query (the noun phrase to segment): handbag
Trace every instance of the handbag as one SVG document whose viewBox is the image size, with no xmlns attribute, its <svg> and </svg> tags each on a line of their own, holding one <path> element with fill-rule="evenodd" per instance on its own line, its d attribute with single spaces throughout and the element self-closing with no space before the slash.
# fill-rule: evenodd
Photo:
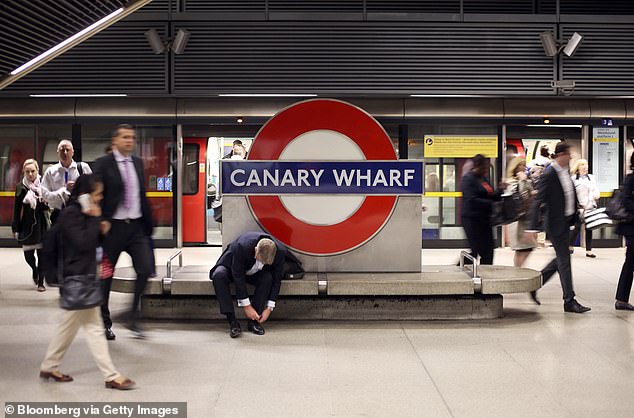
<svg viewBox="0 0 634 418">
<path fill-rule="evenodd" d="M 101 282 L 95 274 L 81 274 L 83 275 L 64 276 L 60 292 L 60 307 L 67 310 L 78 310 L 87 309 L 99 306 L 103 303 L 103 294 Z"/>
<path fill-rule="evenodd" d="M 514 186 L 512 193 L 509 193 L 501 195 L 501 200 L 493 202 L 493 209 L 491 219 L 491 224 L 495 226 L 509 224 L 518 220 L 521 214 L 520 212 L 521 206 L 521 199 L 518 188 Z"/>
<path fill-rule="evenodd" d="M 606 212 L 606 208 L 596 208 L 598 209 L 587 210 L 583 212 L 583 222 L 584 220 L 586 230 L 592 230 L 612 225 L 613 223 L 612 219 L 610 219 Z"/>
<path fill-rule="evenodd" d="M 612 196 L 608 201 L 606 205 L 606 212 L 607 216 L 615 222 L 619 222 L 630 223 L 634 221 L 634 214 L 628 212 L 623 203 L 624 198 L 622 189 L 615 189 Z"/>
</svg>

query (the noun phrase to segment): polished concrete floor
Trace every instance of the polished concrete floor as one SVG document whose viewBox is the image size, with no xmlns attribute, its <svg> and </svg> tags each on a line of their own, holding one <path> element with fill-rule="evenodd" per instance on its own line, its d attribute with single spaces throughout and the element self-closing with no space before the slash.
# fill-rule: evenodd
<svg viewBox="0 0 634 418">
<path fill-rule="evenodd" d="M 38 369 L 59 316 L 56 290 L 36 293 L 20 249 L 0 249 L 0 401 L 81 401 L 104 402 L 145 401 L 187 401 L 189 417 L 583 417 L 634 417 L 634 313 L 613 310 L 613 299 L 624 249 L 596 249 L 597 259 L 586 258 L 579 248 L 572 258 L 575 286 L 579 301 L 592 307 L 592 311 L 584 315 L 566 314 L 562 311 L 561 288 L 556 277 L 540 293 L 542 306 L 533 305 L 526 294 L 505 296 L 505 318 L 497 320 L 442 322 L 324 322 L 270 321 L 263 337 L 245 333 L 240 339 L 230 340 L 223 322 L 148 322 L 148 340 L 133 339 L 127 330 L 115 325 L 117 340 L 110 343 L 111 354 L 118 370 L 138 381 L 139 389 L 129 392 L 106 390 L 81 333 L 67 354 L 62 370 L 76 378 L 71 384 L 43 383 L 37 379 Z M 185 264 L 213 264 L 220 250 L 211 248 L 186 248 Z M 424 250 L 423 264 L 448 264 L 456 262 L 458 250 Z M 530 257 L 526 266 L 540 269 L 553 254 L 552 249 L 539 249 Z M 113 294 L 112 309 L 121 311 L 128 303 L 130 295 Z M 512 265 L 512 251 L 496 250 L 495 263 Z M 162 263 L 173 250 L 158 250 L 157 259 Z"/>
</svg>

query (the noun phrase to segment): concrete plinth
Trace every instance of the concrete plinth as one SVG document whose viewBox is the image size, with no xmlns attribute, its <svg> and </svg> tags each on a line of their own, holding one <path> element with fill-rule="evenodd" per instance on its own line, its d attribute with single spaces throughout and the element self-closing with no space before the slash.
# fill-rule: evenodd
<svg viewBox="0 0 634 418">
<path fill-rule="evenodd" d="M 328 298 L 307 296 L 303 297 L 285 297 L 279 300 L 272 319 L 279 320 L 460 320 L 501 318 L 503 314 L 503 299 L 501 295 L 457 295 L 455 296 L 411 296 L 389 297 L 367 297 L 333 296 Z M 226 319 L 219 311 L 215 297 L 203 296 L 173 296 L 169 297 L 153 296 L 146 296 L 141 304 L 144 318 L 159 319 Z M 239 318 L 242 314 L 242 309 L 235 309 Z"/>
</svg>

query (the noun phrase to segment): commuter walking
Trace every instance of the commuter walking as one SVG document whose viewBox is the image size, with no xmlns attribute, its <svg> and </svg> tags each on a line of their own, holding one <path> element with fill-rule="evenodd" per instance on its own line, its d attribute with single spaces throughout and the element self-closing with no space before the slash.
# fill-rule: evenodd
<svg viewBox="0 0 634 418">
<path fill-rule="evenodd" d="M 51 215 L 51 220 L 53 224 L 56 222 L 61 210 L 65 207 L 77 178 L 83 174 L 91 174 L 92 170 L 88 164 L 81 162 L 78 163 L 73 160 L 74 150 L 71 140 L 63 139 L 58 143 L 57 150 L 59 158 L 59 162 L 48 168 L 44 174 L 42 180 L 43 191 L 45 200 L 53 211 Z"/>
<path fill-rule="evenodd" d="M 556 257 L 542 269 L 543 285 L 551 279 L 555 272 L 559 273 L 563 292 L 564 312 L 583 313 L 591 309 L 576 302 L 573 287 L 569 248 L 568 247 L 570 228 L 578 214 L 576 206 L 577 200 L 574 185 L 568 171 L 570 156 L 570 144 L 563 142 L 559 142 L 555 149 L 554 161 L 545 169 L 538 183 L 538 193 L 531 209 L 531 230 L 536 230 L 539 220 L 541 205 L 545 211 L 545 227 L 556 253 Z M 536 290 L 530 293 L 535 303 L 540 304 Z"/>
<path fill-rule="evenodd" d="M 514 266 L 521 267 L 536 246 L 536 240 L 533 234 L 526 234 L 526 229 L 528 228 L 530 220 L 530 210 L 536 191 L 534 190 L 532 181 L 526 176 L 526 163 L 524 158 L 520 157 L 516 157 L 510 161 L 507 169 L 508 185 L 506 192 L 510 194 L 515 194 L 519 196 L 520 200 L 519 216 L 518 220 L 508 225 L 508 230 L 511 248 L 514 250 Z"/>
<path fill-rule="evenodd" d="M 136 145 L 136 131 L 131 125 L 119 125 L 112 134 L 113 152 L 97 159 L 94 165 L 95 171 L 103 179 L 104 189 L 104 198 L 101 204 L 103 212 L 103 225 L 110 225 L 110 231 L 104 239 L 104 250 L 111 263 L 115 267 L 121 252 L 125 251 L 130 255 L 137 276 L 133 300 L 130 310 L 123 317 L 124 325 L 139 338 L 144 338 L 144 333 L 138 321 L 140 301 L 148 279 L 153 269 L 152 263 L 153 257 L 149 239 L 152 233 L 153 225 L 149 203 L 147 199 L 143 162 L 139 157 L 132 155 Z M 102 307 L 102 315 L 106 334 L 110 339 L 114 339 L 114 334 L 111 329 L 112 323 L 108 306 L 112 277 L 106 277 L 104 284 L 104 303 Z"/>
<path fill-rule="evenodd" d="M 12 226 L 12 231 L 15 237 L 22 246 L 26 262 L 32 268 L 32 279 L 38 291 L 42 292 L 46 290 L 44 284 L 44 276 L 39 262 L 43 236 L 50 226 L 49 209 L 43 199 L 43 193 L 38 163 L 33 159 L 27 159 L 22 166 L 23 176 L 22 181 L 16 185 Z"/>
<path fill-rule="evenodd" d="M 282 244 L 273 240 L 271 236 L 258 232 L 248 232 L 241 235 L 226 248 L 214 267 L 210 271 L 209 276 L 212 281 L 220 307 L 220 312 L 226 316 L 230 327 L 230 337 L 235 338 L 241 335 L 241 327 L 236 317 L 230 290 L 230 284 L 235 283 L 236 295 L 238 306 L 243 308 L 245 316 L 249 319 L 248 324 L 248 330 L 257 335 L 263 335 L 265 331 L 262 325 L 269 317 L 274 310 L 279 293 L 283 274 L 286 249 Z M 252 299 L 249 298 L 246 285 L 248 283 L 255 285 L 255 293 Z"/>
<path fill-rule="evenodd" d="M 478 153 L 472 159 L 473 167 L 461 180 L 461 188 L 462 194 L 461 219 L 473 257 L 480 256 L 480 264 L 493 264 L 494 243 L 491 220 L 494 201 L 500 199 L 500 192 L 495 191 L 489 182 L 488 175 L 490 164 L 489 159 Z"/>
<path fill-rule="evenodd" d="M 626 257 L 620 273 L 616 294 L 615 309 L 620 310 L 627 310 L 634 311 L 634 306 L 629 303 L 630 294 L 634 275 L 634 221 L 630 222 L 621 222 L 617 224 L 616 233 L 625 237 L 626 241 Z M 622 203 L 628 214 L 634 218 L 634 175 L 631 171 L 624 179 L 623 193 L 622 194 L 623 198 Z M 634 153 L 631 154 L 630 161 L 630 170 L 634 170 Z"/>
<path fill-rule="evenodd" d="M 67 207 L 59 217 L 63 245 L 57 250 L 63 253 L 63 265 L 62 298 L 71 289 L 64 289 L 64 281 L 71 277 L 86 276 L 96 280 L 98 258 L 97 249 L 101 235 L 107 232 L 107 225 L 100 224 L 101 209 L 99 205 L 103 197 L 103 183 L 94 175 L 85 175 L 77 180 Z M 65 310 L 57 331 L 50 343 L 40 369 L 40 377 L 44 379 L 52 379 L 57 382 L 71 382 L 74 378 L 60 372 L 59 368 L 66 352 L 81 326 L 85 330 L 88 346 L 97 364 L 105 379 L 106 388 L 125 390 L 134 388 L 135 382 L 123 376 L 115 369 L 109 353 L 107 342 L 103 333 L 98 305 L 81 309 Z"/>
<path fill-rule="evenodd" d="M 583 216 L 585 212 L 598 208 L 597 202 L 600 197 L 600 193 L 594 177 L 588 173 L 588 162 L 584 159 L 578 159 L 571 170 L 571 177 L 574 184 L 580 210 L 580 214 L 575 223 L 574 228 L 571 232 L 570 237 L 570 253 L 574 253 L 574 244 L 581 230 Z M 584 223 L 586 251 L 586 257 L 594 258 L 597 256 L 592 253 L 592 230 L 586 229 Z"/>
</svg>

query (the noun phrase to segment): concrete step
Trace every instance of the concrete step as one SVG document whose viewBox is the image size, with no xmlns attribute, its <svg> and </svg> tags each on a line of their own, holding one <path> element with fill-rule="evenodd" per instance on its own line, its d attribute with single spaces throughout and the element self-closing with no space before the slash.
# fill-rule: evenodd
<svg viewBox="0 0 634 418">
<path fill-rule="evenodd" d="M 476 293 L 470 269 L 462 271 L 458 266 L 424 266 L 421 273 L 306 273 L 304 278 L 299 280 L 283 280 L 280 296 L 421 296 L 446 295 L 472 295 Z M 150 279 L 145 294 L 150 295 L 170 295 L 211 296 L 216 294 L 208 275 L 212 266 L 191 265 L 180 267 L 173 267 L 171 284 L 165 283 L 166 270 L 165 266 L 157 266 L 157 277 Z M 539 289 L 541 285 L 541 275 L 538 271 L 526 268 L 518 268 L 510 266 L 478 266 L 478 273 L 482 281 L 482 294 L 498 294 L 521 293 Z M 112 288 L 114 291 L 130 293 L 134 291 L 134 281 L 135 275 L 133 267 L 124 267 L 116 270 Z"/>
</svg>

